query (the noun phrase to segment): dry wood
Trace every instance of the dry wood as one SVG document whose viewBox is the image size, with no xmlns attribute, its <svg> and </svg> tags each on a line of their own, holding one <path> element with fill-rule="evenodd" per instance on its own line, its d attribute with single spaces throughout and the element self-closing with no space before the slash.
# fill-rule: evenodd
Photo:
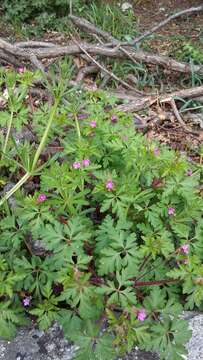
<svg viewBox="0 0 203 360">
<path fill-rule="evenodd" d="M 80 43 L 78 43 L 74 38 L 74 41 L 85 54 L 93 63 L 99 67 L 102 71 L 106 73 L 112 78 L 116 80 L 120 83 L 125 87 L 129 89 L 134 91 L 136 95 L 146 96 L 146 94 L 135 89 L 127 83 L 118 77 L 112 72 L 107 69 L 107 68 L 102 65 L 96 60 L 84 49 Z"/>
<path fill-rule="evenodd" d="M 122 104 L 117 106 L 116 108 L 118 111 L 125 112 L 134 112 L 150 107 L 155 101 L 153 97 L 147 97 L 145 98 L 136 98 L 132 101 L 127 104 Z M 117 94 L 115 91 L 114 96 L 118 95 Z"/>
<path fill-rule="evenodd" d="M 71 15 L 69 15 L 70 20 L 79 28 L 80 28 L 86 32 L 91 34 L 95 34 L 100 37 L 107 41 L 111 41 L 114 45 L 118 43 L 118 40 L 117 40 L 107 32 L 102 30 L 91 23 L 85 19 Z"/>
<path fill-rule="evenodd" d="M 133 40 L 128 42 L 123 42 L 119 44 L 122 46 L 133 46 L 144 39 L 163 27 L 173 20 L 179 18 L 179 17 L 191 14 L 196 13 L 203 11 L 203 5 L 196 7 L 192 7 L 178 12 L 170 16 L 162 21 L 156 25 L 150 30 L 147 31 L 143 34 Z M 110 46 L 114 45 L 113 41 L 112 43 L 106 45 Z"/>
<path fill-rule="evenodd" d="M 99 42 L 99 43 L 103 45 L 103 43 L 100 38 L 99 36 L 101 36 L 104 40 L 109 41 L 113 41 L 113 45 L 114 43 L 117 47 L 119 49 L 125 54 L 127 58 L 128 58 L 134 63 L 137 65 L 137 62 L 131 54 L 126 49 L 121 46 L 119 41 L 110 34 L 108 32 L 104 31 L 88 21 L 86 19 L 74 16 L 69 16 L 70 20 L 79 28 L 89 33 L 94 35 Z"/>
<path fill-rule="evenodd" d="M 188 128 L 180 115 L 179 111 L 178 110 L 174 99 L 173 98 L 170 102 L 170 104 L 173 110 L 175 116 L 181 126 L 187 133 L 191 133 L 195 135 L 199 135 L 199 132 L 195 131 L 192 130 Z"/>
<path fill-rule="evenodd" d="M 200 87 L 186 89 L 173 92 L 173 93 L 158 96 L 150 96 L 140 99 L 135 97 L 131 94 L 122 93 L 116 92 L 113 93 L 116 98 L 129 100 L 129 104 L 122 104 L 117 107 L 120 110 L 126 112 L 134 112 L 145 108 L 148 107 L 157 102 L 162 103 L 167 103 L 171 104 L 172 101 L 178 98 L 183 98 L 181 99 L 190 98 L 197 98 L 202 95 L 203 95 L 203 86 L 198 86 Z"/>
<path fill-rule="evenodd" d="M 97 65 L 89 65 L 91 66 L 86 66 L 81 68 L 78 73 L 75 81 L 77 82 L 81 82 L 86 76 L 90 74 L 96 73 L 100 70 L 99 69 Z"/>
<path fill-rule="evenodd" d="M 181 90 L 173 92 L 174 93 L 163 95 L 161 96 L 160 101 L 162 103 L 166 102 L 170 102 L 172 99 L 183 98 L 181 99 L 188 98 L 192 98 L 201 97 L 199 96 L 203 95 L 203 86 L 200 86 L 198 87 L 186 89 Z"/>
<path fill-rule="evenodd" d="M 129 53 L 134 59 L 138 61 L 142 61 L 149 64 L 160 65 L 170 70 L 171 70 L 183 73 L 191 73 L 191 70 L 196 73 L 203 74 L 203 66 L 197 65 L 193 66 L 193 70 L 189 64 L 179 62 L 168 57 L 147 53 L 143 51 L 131 51 L 130 49 Z M 55 46 L 54 48 L 44 49 L 36 49 L 35 54 L 38 59 L 48 58 L 59 57 L 66 55 L 78 55 L 82 53 L 81 48 L 77 45 L 70 45 L 66 46 Z M 104 46 L 101 46 L 83 43 L 81 45 L 85 51 L 86 51 L 91 55 L 98 55 L 108 57 L 125 59 L 128 56 L 118 48 L 110 49 Z M 25 59 L 29 60 L 30 57 L 28 53 L 24 53 L 19 55 Z M 15 53 L 15 50 L 12 52 Z M 1 42 L 0 45 L 1 48 Z"/>
<path fill-rule="evenodd" d="M 23 48 L 31 48 L 29 49 L 36 48 L 46 48 L 53 47 L 57 46 L 55 44 L 51 42 L 39 41 L 27 41 L 23 42 L 17 42 L 14 44 L 18 47 Z"/>
<path fill-rule="evenodd" d="M 105 46 L 88 44 L 86 43 L 80 43 L 80 46 L 78 45 L 57 46 L 41 48 L 26 48 L 25 44 L 24 47 L 19 47 L 15 44 L 13 45 L 1 39 L 0 40 L 0 47 L 1 51 L 19 58 L 19 59 L 29 61 L 33 63 L 31 56 L 35 55 L 38 60 L 54 58 L 61 57 L 67 55 L 78 55 L 84 52 L 84 50 L 91 56 L 98 55 L 107 57 L 118 58 L 124 59 L 130 56 L 137 61 L 142 61 L 148 64 L 160 65 L 170 70 L 179 72 L 184 73 L 191 73 L 191 68 L 189 64 L 182 63 L 165 56 L 161 56 L 144 52 L 127 49 L 128 54 L 126 54 L 117 47 L 112 49 Z M 203 66 L 197 65 L 193 65 L 192 71 L 199 74 L 203 74 Z"/>
<path fill-rule="evenodd" d="M 124 43 L 120 42 L 110 34 L 108 32 L 104 31 L 97 27 L 93 24 L 86 20 L 86 19 L 74 16 L 73 15 L 69 16 L 70 20 L 78 27 L 89 33 L 93 34 L 97 36 L 101 36 L 104 39 L 111 42 L 110 44 L 106 44 L 106 46 L 112 46 L 116 45 L 116 49 L 122 50 L 121 51 L 129 58 L 136 64 L 136 60 L 127 49 L 122 46 L 122 45 L 127 46 L 133 46 L 145 38 L 164 26 L 171 21 L 181 16 L 190 14 L 196 12 L 203 11 L 203 6 L 198 6 L 200 7 L 194 7 L 187 9 L 181 11 L 169 17 L 153 27 L 151 30 L 147 31 L 146 32 L 130 42 L 126 42 Z M 131 48 L 131 51 L 133 51 L 133 48 Z"/>
<path fill-rule="evenodd" d="M 5 53 L 4 51 L 0 50 L 0 62 L 2 61 L 6 64 L 10 64 L 16 67 L 20 67 L 21 65 L 21 64 L 20 60 L 13 55 Z"/>
</svg>

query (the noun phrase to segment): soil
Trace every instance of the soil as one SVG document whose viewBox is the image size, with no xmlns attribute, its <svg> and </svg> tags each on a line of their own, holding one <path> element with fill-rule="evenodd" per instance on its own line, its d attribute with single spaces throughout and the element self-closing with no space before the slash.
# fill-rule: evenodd
<svg viewBox="0 0 203 360">
<path fill-rule="evenodd" d="M 178 18 L 159 30 L 150 40 L 146 39 L 144 46 L 147 46 L 152 52 L 177 58 L 178 50 L 182 48 L 183 43 L 189 43 L 196 44 L 199 48 L 203 50 L 203 12 Z M 203 0 L 134 0 L 133 3 L 134 12 L 137 17 L 139 32 L 145 31 L 150 29 L 155 25 L 163 20 L 167 17 L 177 12 L 185 9 L 203 4 Z M 171 121 L 166 121 L 160 126 L 156 126 L 151 129 L 147 135 L 151 138 L 156 138 L 174 148 L 182 151 L 186 151 L 193 159 L 198 160 L 197 150 L 203 139 L 203 132 L 200 128 L 200 137 L 185 133 L 179 124 L 174 119 Z M 165 73 L 164 85 L 165 89 L 170 87 L 170 91 L 183 87 L 182 86 L 183 77 L 178 74 L 172 73 L 169 74 Z M 165 111 L 169 110 L 169 107 L 163 107 L 161 111 Z M 153 108 L 154 111 L 160 110 Z"/>
<path fill-rule="evenodd" d="M 165 18 L 177 12 L 188 8 L 197 6 L 202 5 L 203 1 L 201 0 L 141 0 L 139 1 L 133 0 L 135 14 L 138 18 L 139 27 L 144 30 L 148 29 Z M 178 18 L 160 30 L 160 33 L 167 35 L 183 34 L 189 37 L 197 36 L 196 32 L 199 31 L 203 34 L 203 13 L 201 13 Z"/>
</svg>

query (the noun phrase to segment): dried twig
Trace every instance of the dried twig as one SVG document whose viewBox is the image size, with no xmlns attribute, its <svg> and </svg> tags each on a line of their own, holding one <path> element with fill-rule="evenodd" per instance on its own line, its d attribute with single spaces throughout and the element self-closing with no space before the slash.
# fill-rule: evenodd
<svg viewBox="0 0 203 360">
<path fill-rule="evenodd" d="M 97 65 L 89 65 L 91 66 L 86 66 L 81 68 L 78 73 L 75 81 L 78 82 L 82 81 L 85 77 L 85 76 L 91 74 L 96 73 L 100 70 L 99 69 Z"/>
<path fill-rule="evenodd" d="M 118 92 L 114 92 L 114 96 L 116 96 L 120 99 L 124 99 L 129 100 L 129 103 L 127 104 L 118 105 L 118 110 L 126 112 L 134 112 L 145 108 L 148 107 L 157 102 L 161 103 L 167 103 L 171 104 L 171 100 L 172 101 L 178 98 L 183 98 L 181 99 L 190 98 L 195 98 L 200 96 L 203 95 L 203 86 L 198 86 L 200 87 L 186 89 L 178 91 L 176 91 L 172 93 L 159 96 L 148 96 L 144 98 L 140 99 L 135 97 L 131 94 L 121 93 Z"/>
<path fill-rule="evenodd" d="M 54 47 L 57 45 L 51 42 L 39 41 L 26 41 L 24 42 L 17 42 L 14 44 L 18 47 L 23 48 L 31 48 L 29 49 L 36 48 L 47 48 Z"/>
<path fill-rule="evenodd" d="M 102 30 L 83 18 L 78 17 L 71 15 L 69 15 L 69 18 L 77 27 L 82 29 L 86 32 L 91 34 L 95 34 L 98 36 L 103 38 L 104 40 L 113 42 L 114 45 L 119 43 L 118 40 L 117 40 L 107 32 Z"/>
<path fill-rule="evenodd" d="M 127 42 L 123 42 L 119 45 L 124 46 L 133 46 L 144 39 L 149 36 L 153 33 L 160 29 L 173 20 L 177 18 L 182 16 L 191 14 L 196 12 L 197 13 L 203 11 L 203 5 L 196 7 L 192 7 L 178 12 L 170 16 L 156 25 L 150 30 L 147 31 L 143 34 L 131 41 Z M 108 43 L 107 46 L 113 46 L 114 44 L 112 41 L 109 45 Z"/>
<path fill-rule="evenodd" d="M 173 110 L 175 116 L 179 123 L 182 127 L 187 133 L 191 133 L 195 135 L 199 135 L 199 132 L 192 130 L 188 128 L 180 115 L 178 110 L 174 99 L 171 99 L 170 104 Z"/>
<path fill-rule="evenodd" d="M 149 64 L 160 65 L 170 70 L 177 71 L 183 73 L 191 73 L 191 68 L 189 64 L 182 63 L 167 57 L 152 54 L 141 51 L 137 51 L 128 49 L 128 56 L 118 48 L 111 49 L 105 46 L 98 45 L 94 45 L 85 43 L 80 44 L 81 46 L 76 45 L 60 46 L 33 48 L 30 53 L 30 48 L 26 48 L 26 46 L 23 48 L 16 46 L 16 44 L 13 45 L 1 39 L 0 40 L 0 47 L 1 51 L 6 53 L 7 55 L 10 54 L 22 60 L 30 61 L 30 55 L 34 54 L 37 58 L 39 60 L 47 58 L 47 59 L 61 57 L 67 55 L 78 55 L 82 53 L 81 47 L 88 52 L 88 54 L 92 56 L 97 55 L 115 58 L 119 58 L 124 59 L 129 57 L 129 53 L 136 61 L 142 61 Z M 194 65 L 192 70 L 196 73 L 203 74 L 203 66 Z"/>
<path fill-rule="evenodd" d="M 40 63 L 42 62 L 38 60 L 35 54 L 31 53 L 30 56 L 30 60 L 31 62 L 34 66 L 36 68 L 44 73 L 45 73 L 45 69 L 42 63 Z"/>
<path fill-rule="evenodd" d="M 199 86 L 199 87 L 192 88 L 176 91 L 172 93 L 164 95 L 161 96 L 159 101 L 161 102 L 159 103 L 169 102 L 173 99 L 183 98 L 181 99 L 188 98 L 195 98 L 200 96 L 203 95 L 203 86 Z"/>
<path fill-rule="evenodd" d="M 100 35 L 104 40 L 108 41 L 112 41 L 115 46 L 116 44 L 116 48 L 121 50 L 131 61 L 137 65 L 137 62 L 131 54 L 126 49 L 122 47 L 120 43 L 117 39 L 107 32 L 97 27 L 93 24 L 86 20 L 86 19 L 74 16 L 69 16 L 70 20 L 79 28 L 80 28 L 93 35 L 96 36 L 97 40 L 99 39 L 99 43 L 101 44 L 102 43 L 99 37 Z"/>
<path fill-rule="evenodd" d="M 120 83 L 125 87 L 133 91 L 138 95 L 143 96 L 147 96 L 144 93 L 134 89 L 134 88 L 124 81 L 118 77 L 112 72 L 110 71 L 102 65 L 90 55 L 87 51 L 81 44 L 76 41 L 78 40 L 73 39 L 73 40 L 77 45 L 91 60 L 94 64 L 98 66 L 101 70 L 109 75 L 114 79 Z"/>
<path fill-rule="evenodd" d="M 16 67 L 20 67 L 21 65 L 21 64 L 20 60 L 13 55 L 5 53 L 4 51 L 0 50 L 0 62 L 2 61 L 7 64 L 10 64 Z"/>
</svg>

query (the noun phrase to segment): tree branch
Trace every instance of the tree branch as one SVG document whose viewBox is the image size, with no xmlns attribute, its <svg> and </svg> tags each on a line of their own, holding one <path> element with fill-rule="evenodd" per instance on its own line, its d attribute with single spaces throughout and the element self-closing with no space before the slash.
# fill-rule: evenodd
<svg viewBox="0 0 203 360">
<path fill-rule="evenodd" d="M 125 87 L 133 91 L 138 95 L 146 96 L 146 94 L 135 89 L 127 83 L 118 77 L 112 72 L 110 71 L 102 65 L 90 55 L 84 47 L 74 39 L 73 41 L 78 45 L 78 46 L 94 64 L 98 66 L 103 72 L 107 73 L 110 77 L 114 79 L 120 83 Z"/>
<path fill-rule="evenodd" d="M 197 13 L 203 11 L 203 5 L 196 7 L 192 7 L 178 12 L 170 16 L 156 25 L 150 30 L 147 31 L 143 34 L 131 41 L 127 42 L 123 42 L 119 45 L 124 46 L 134 46 L 139 42 L 143 40 L 150 35 L 163 27 L 173 20 L 177 19 L 179 17 L 191 14 L 196 12 Z M 112 46 L 114 45 L 113 41 L 112 43 L 106 45 L 108 46 Z"/>
</svg>

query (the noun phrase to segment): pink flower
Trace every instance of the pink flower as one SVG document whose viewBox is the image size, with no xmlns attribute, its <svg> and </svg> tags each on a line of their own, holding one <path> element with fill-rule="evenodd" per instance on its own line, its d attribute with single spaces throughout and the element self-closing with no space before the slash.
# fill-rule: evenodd
<svg viewBox="0 0 203 360">
<path fill-rule="evenodd" d="M 186 173 L 187 176 L 192 176 L 193 174 L 193 173 L 192 169 L 188 169 Z"/>
<path fill-rule="evenodd" d="M 106 183 L 106 189 L 110 191 L 113 190 L 114 186 L 114 184 L 112 180 L 108 180 Z"/>
<path fill-rule="evenodd" d="M 90 164 L 90 160 L 88 159 L 84 159 L 82 162 L 82 163 L 84 167 L 88 167 Z"/>
<path fill-rule="evenodd" d="M 171 207 L 169 207 L 168 210 L 168 215 L 172 216 L 172 214 L 173 216 L 175 212 L 175 208 Z"/>
<path fill-rule="evenodd" d="M 18 68 L 18 73 L 24 73 L 26 71 L 25 67 L 21 66 L 19 67 Z"/>
<path fill-rule="evenodd" d="M 138 309 L 137 315 L 137 319 L 140 321 L 144 321 L 147 316 L 145 310 L 146 309 L 140 309 L 139 311 Z"/>
<path fill-rule="evenodd" d="M 97 124 L 96 121 L 92 121 L 91 120 L 90 125 L 92 128 L 96 128 Z"/>
<path fill-rule="evenodd" d="M 29 306 L 32 298 L 30 295 L 29 297 L 25 297 L 22 301 L 24 306 L 25 307 Z"/>
<path fill-rule="evenodd" d="M 118 119 L 117 115 L 113 114 L 111 117 L 111 122 L 113 123 L 117 123 Z"/>
<path fill-rule="evenodd" d="M 154 150 L 154 154 L 155 156 L 159 156 L 160 155 L 160 151 L 159 148 L 155 148 Z"/>
<path fill-rule="evenodd" d="M 40 194 L 37 199 L 38 204 L 39 203 L 43 203 L 42 202 L 46 201 L 47 197 L 45 194 Z"/>
<path fill-rule="evenodd" d="M 185 244 L 180 247 L 181 252 L 185 254 L 189 254 L 189 245 L 187 244 Z"/>
<path fill-rule="evenodd" d="M 78 161 L 77 161 L 73 163 L 73 168 L 75 169 L 79 169 L 81 166 L 80 162 Z"/>
</svg>

